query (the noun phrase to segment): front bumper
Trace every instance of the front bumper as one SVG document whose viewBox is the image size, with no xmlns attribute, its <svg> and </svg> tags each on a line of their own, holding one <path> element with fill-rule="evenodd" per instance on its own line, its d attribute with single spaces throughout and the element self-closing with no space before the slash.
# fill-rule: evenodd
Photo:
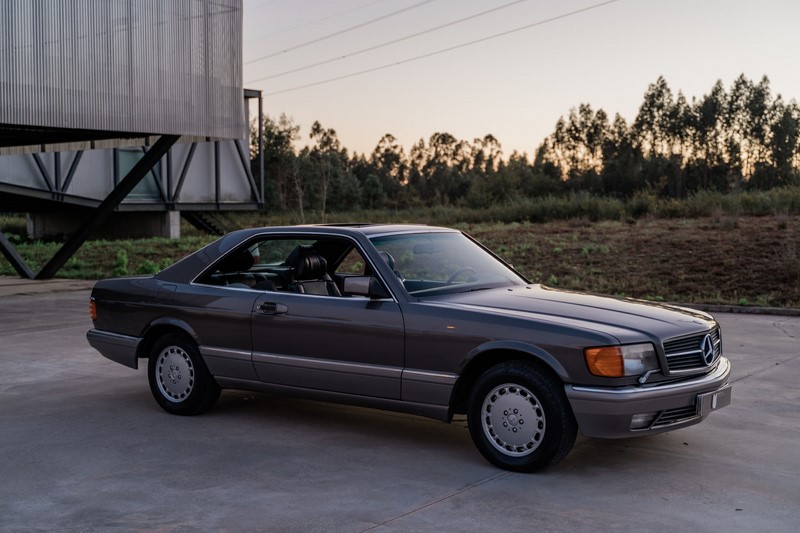
<svg viewBox="0 0 800 533">
<path fill-rule="evenodd" d="M 87 339 L 90 345 L 107 358 L 111 360 L 134 369 L 138 369 L 138 348 L 142 339 L 95 329 L 92 329 L 87 332 Z"/>
<path fill-rule="evenodd" d="M 730 404 L 731 388 L 728 384 L 731 368 L 730 361 L 722 356 L 713 372 L 706 375 L 678 382 L 648 387 L 632 386 L 616 388 L 587 387 L 575 385 L 565 385 L 566 393 L 581 431 L 585 436 L 607 438 L 622 438 L 662 432 L 697 424 L 706 418 L 709 413 Z M 638 420 L 647 419 L 654 414 L 651 422 L 643 426 L 637 421 L 633 430 L 634 415 L 639 415 Z"/>
</svg>

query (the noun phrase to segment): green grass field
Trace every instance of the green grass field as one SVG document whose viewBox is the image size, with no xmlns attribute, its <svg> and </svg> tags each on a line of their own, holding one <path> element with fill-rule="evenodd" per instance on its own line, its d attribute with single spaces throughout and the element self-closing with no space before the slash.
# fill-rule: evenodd
<svg viewBox="0 0 800 533">
<path fill-rule="evenodd" d="M 800 307 L 800 216 L 783 214 L 760 216 L 720 214 L 688 218 L 625 217 L 621 219 L 593 221 L 586 217 L 546 222 L 473 222 L 441 219 L 442 213 L 430 212 L 383 212 L 344 214 L 328 217 L 329 222 L 358 221 L 434 223 L 456 227 L 470 234 L 495 251 L 532 281 L 560 288 L 661 301 L 787 307 Z M 88 279 L 154 273 L 214 239 L 185 224 L 182 238 L 176 241 L 160 238 L 86 242 L 58 274 L 62 278 Z M 54 242 L 29 242 L 20 236 L 25 232 L 25 217 L 0 216 L 0 226 L 34 270 L 40 269 L 61 245 Z M 254 213 L 227 215 L 227 229 L 299 222 L 290 216 L 282 217 Z M 4 258 L 0 258 L 0 274 L 14 276 L 16 272 Z"/>
</svg>

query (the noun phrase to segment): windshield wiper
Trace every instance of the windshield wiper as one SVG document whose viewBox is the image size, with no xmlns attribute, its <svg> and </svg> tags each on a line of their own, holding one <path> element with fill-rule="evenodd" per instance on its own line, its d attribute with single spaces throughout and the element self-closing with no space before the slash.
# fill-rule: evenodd
<svg viewBox="0 0 800 533">
<path fill-rule="evenodd" d="M 458 292 L 461 293 L 465 293 L 491 289 L 493 287 L 474 287 L 476 288 L 471 288 L 466 290 L 460 291 Z"/>
</svg>

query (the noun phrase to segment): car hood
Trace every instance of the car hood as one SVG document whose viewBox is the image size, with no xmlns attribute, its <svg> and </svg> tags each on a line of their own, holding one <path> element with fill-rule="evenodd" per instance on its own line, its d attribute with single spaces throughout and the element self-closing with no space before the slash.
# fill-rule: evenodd
<svg viewBox="0 0 800 533">
<path fill-rule="evenodd" d="M 705 331 L 715 326 L 716 322 L 710 315 L 696 310 L 658 303 L 596 295 L 560 290 L 538 285 L 488 289 L 449 295 L 436 300 L 443 305 L 445 299 L 448 307 L 458 307 L 475 311 L 483 310 L 495 314 L 499 313 L 543 321 L 550 321 L 614 335 L 621 343 L 636 342 L 644 337 L 663 339 Z"/>
</svg>

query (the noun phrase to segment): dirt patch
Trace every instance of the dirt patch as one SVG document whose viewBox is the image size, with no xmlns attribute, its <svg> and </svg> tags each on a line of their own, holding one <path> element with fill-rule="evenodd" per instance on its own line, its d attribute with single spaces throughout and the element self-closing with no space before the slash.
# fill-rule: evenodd
<svg viewBox="0 0 800 533">
<path fill-rule="evenodd" d="M 467 231 L 496 251 L 531 280 L 556 287 L 653 300 L 768 306 L 800 307 L 800 217 L 725 217 L 698 219 L 647 219 L 625 222 L 598 222 L 570 221 L 538 224 L 474 225 L 467 227 Z"/>
</svg>

